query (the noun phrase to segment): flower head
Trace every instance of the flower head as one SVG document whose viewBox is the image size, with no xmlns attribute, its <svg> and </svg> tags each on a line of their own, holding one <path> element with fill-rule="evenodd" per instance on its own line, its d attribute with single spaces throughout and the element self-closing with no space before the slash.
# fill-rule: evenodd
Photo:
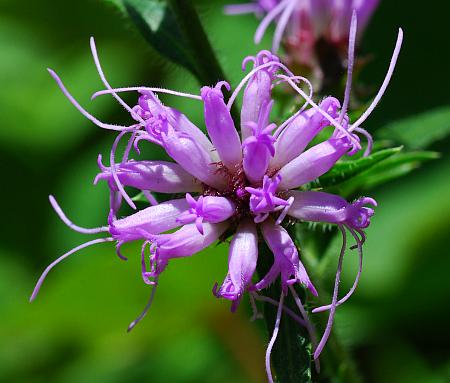
<svg viewBox="0 0 450 383">
<path fill-rule="evenodd" d="M 379 0 L 346 0 L 342 1 L 330 0 L 254 0 L 253 3 L 225 6 L 225 12 L 232 15 L 248 13 L 253 13 L 263 17 L 255 35 L 255 42 L 259 43 L 264 35 L 268 26 L 273 22 L 277 23 L 272 43 L 272 51 L 276 53 L 282 43 L 290 61 L 311 68 L 316 68 L 318 64 L 317 52 L 325 45 L 337 51 L 343 59 L 348 47 L 347 44 L 350 33 L 350 23 L 352 12 L 356 12 L 360 26 L 356 39 L 360 39 L 373 13 L 377 7 Z"/>
<path fill-rule="evenodd" d="M 95 179 L 108 181 L 111 203 L 107 226 L 91 229 L 78 227 L 67 218 L 52 197 L 50 201 L 62 220 L 73 229 L 86 234 L 109 233 L 108 237 L 91 241 L 65 254 L 48 267 L 40 279 L 32 295 L 34 299 L 45 277 L 52 267 L 75 251 L 100 242 L 116 242 L 118 255 L 123 242 L 142 240 L 142 276 L 145 282 L 156 287 L 160 275 L 174 258 L 189 257 L 214 243 L 231 237 L 227 270 L 222 286 L 214 286 L 214 295 L 232 301 L 232 311 L 236 310 L 245 293 L 256 294 L 280 278 L 283 293 L 278 304 L 280 317 L 284 296 L 290 292 L 296 296 L 291 286 L 298 283 L 318 295 L 301 261 L 299 252 L 288 232 L 281 224 L 286 215 L 293 220 L 323 222 L 338 225 L 343 235 L 345 249 L 346 229 L 355 238 L 360 256 L 366 228 L 374 211 L 365 205 L 376 206 L 376 201 L 364 196 L 351 204 L 339 196 L 317 191 L 301 191 L 297 189 L 326 173 L 340 159 L 361 149 L 358 133 L 361 125 L 379 101 L 391 75 L 401 41 L 400 33 L 393 60 L 382 88 L 369 109 L 351 125 L 346 114 L 349 91 L 342 105 L 334 98 L 328 97 L 318 105 L 297 86 L 298 80 L 274 55 L 264 51 L 244 62 L 253 61 L 255 66 L 244 78 L 226 102 L 220 89 L 228 83 L 220 82 L 214 87 L 203 87 L 199 96 L 162 89 L 141 87 L 113 89 L 103 75 L 92 39 L 91 45 L 98 70 L 107 89 L 96 94 L 111 94 L 129 111 L 133 124 L 121 127 L 101 122 L 81 107 L 70 94 L 53 71 L 52 75 L 71 102 L 88 118 L 102 128 L 119 132 L 111 149 L 109 167 L 104 166 L 99 158 L 100 173 Z M 304 98 L 310 109 L 301 109 L 278 126 L 270 122 L 270 112 L 273 104 L 272 89 L 281 81 L 286 82 Z M 206 134 L 182 113 L 161 103 L 156 96 L 157 91 L 190 98 L 203 103 Z M 133 146 L 138 152 L 136 143 L 142 139 L 161 146 L 174 162 L 136 160 L 130 158 Z M 122 218 L 117 217 L 123 199 L 136 208 L 124 187 L 131 187 L 147 194 L 154 205 Z M 273 267 L 258 282 L 254 276 L 258 259 L 259 231 L 274 255 Z M 336 307 L 350 296 L 354 289 L 339 301 L 333 297 L 332 305 L 318 310 L 330 310 L 330 323 L 315 353 L 317 358 L 327 339 Z M 234 100 L 243 89 L 240 135 L 230 112 Z M 163 193 L 185 193 L 186 197 L 159 203 L 151 198 L 151 191 Z M 137 105 L 131 108 L 118 96 L 121 91 L 140 91 Z M 326 126 L 334 127 L 328 138 L 313 146 L 310 141 Z M 129 139 L 120 163 L 115 161 L 118 143 L 128 133 Z M 287 139 L 298 141 L 298 146 L 290 145 Z M 132 326 L 143 317 L 150 304 Z M 301 325 L 308 319 L 302 314 Z"/>
</svg>

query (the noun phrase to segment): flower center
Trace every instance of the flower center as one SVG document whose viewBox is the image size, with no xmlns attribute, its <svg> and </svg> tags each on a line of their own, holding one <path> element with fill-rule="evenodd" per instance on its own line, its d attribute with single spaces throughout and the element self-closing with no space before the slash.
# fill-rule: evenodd
<svg viewBox="0 0 450 383">
<path fill-rule="evenodd" d="M 277 212 L 281 212 L 277 220 L 277 224 L 281 223 L 292 203 L 293 197 L 286 200 L 280 197 L 277 191 L 278 186 L 281 181 L 281 176 L 272 177 L 264 176 L 262 187 L 258 188 L 249 186 L 250 185 L 241 166 L 233 173 L 220 163 L 217 163 L 218 169 L 228 180 L 228 188 L 223 191 L 218 190 L 204 184 L 202 196 L 219 196 L 228 198 L 235 204 L 236 208 L 234 216 L 232 218 L 236 223 L 246 217 L 254 219 L 255 224 L 262 222 L 272 213 Z"/>
</svg>

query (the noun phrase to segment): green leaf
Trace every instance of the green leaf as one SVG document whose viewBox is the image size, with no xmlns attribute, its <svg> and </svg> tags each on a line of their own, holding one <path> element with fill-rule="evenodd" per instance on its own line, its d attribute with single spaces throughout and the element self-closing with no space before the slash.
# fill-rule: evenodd
<svg viewBox="0 0 450 383">
<path fill-rule="evenodd" d="M 331 188 L 331 191 L 339 192 L 341 195 L 348 196 L 353 194 L 357 191 L 367 190 L 371 188 L 403 176 L 420 166 L 423 162 L 439 158 L 439 153 L 430 151 L 418 151 L 416 152 L 412 152 L 398 153 L 378 163 L 374 166 L 335 188 Z"/>
<path fill-rule="evenodd" d="M 377 137 L 390 139 L 411 149 L 423 149 L 444 138 L 450 134 L 450 106 L 444 106 L 436 109 L 397 121 L 392 122 L 378 131 Z"/>
<path fill-rule="evenodd" d="M 136 26 L 148 43 L 159 53 L 173 62 L 186 68 L 198 79 L 201 84 L 212 84 L 225 79 L 223 72 L 191 1 L 179 0 L 106 0 L 116 5 Z"/>
<path fill-rule="evenodd" d="M 183 36 L 187 42 L 187 46 L 193 59 L 196 76 L 202 85 L 210 85 L 215 84 L 219 81 L 226 80 L 225 75 L 220 65 L 213 48 L 203 27 L 191 0 L 168 0 L 171 6 L 174 16 Z"/>
<path fill-rule="evenodd" d="M 131 198 L 133 200 L 131 201 L 138 202 L 149 203 L 148 199 L 145 196 L 143 192 L 139 192 L 138 194 Z"/>
<path fill-rule="evenodd" d="M 397 147 L 377 151 L 366 157 L 362 157 L 356 160 L 352 160 L 339 162 L 328 172 L 322 176 L 315 182 L 311 184 L 312 188 L 334 186 L 340 184 L 353 178 L 373 167 L 382 161 L 398 153 L 402 150 L 402 147 Z"/>
<path fill-rule="evenodd" d="M 182 33 L 178 24 L 170 7 L 166 1 L 156 0 L 120 0 L 115 3 L 122 3 L 123 8 L 143 36 L 152 47 L 162 55 L 174 62 L 184 67 L 196 75 L 195 61 L 189 49 L 188 42 Z"/>
<path fill-rule="evenodd" d="M 389 181 L 402 176 L 419 167 L 423 162 L 436 159 L 440 157 L 440 153 L 429 151 L 420 151 L 416 152 L 412 152 L 400 153 L 383 161 L 367 172 L 363 174 L 360 180 L 356 180 L 365 188 L 369 188 Z"/>
</svg>

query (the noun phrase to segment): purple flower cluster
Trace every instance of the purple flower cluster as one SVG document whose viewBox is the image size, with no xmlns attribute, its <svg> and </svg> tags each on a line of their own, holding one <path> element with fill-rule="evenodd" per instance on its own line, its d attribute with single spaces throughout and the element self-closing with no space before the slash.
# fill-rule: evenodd
<svg viewBox="0 0 450 383">
<path fill-rule="evenodd" d="M 222 91 L 224 87 L 230 90 L 229 84 L 223 81 L 212 87 L 204 86 L 197 95 L 156 88 L 138 87 L 112 89 L 101 69 L 93 39 L 91 48 L 98 71 L 106 89 L 93 95 L 111 94 L 129 113 L 133 123 L 127 127 L 103 123 L 89 113 L 72 97 L 54 71 L 49 71 L 65 95 L 82 114 L 100 127 L 118 133 L 109 155 L 109 166 L 103 165 L 101 155 L 98 160 L 100 171 L 94 182 L 107 181 L 110 191 L 110 209 L 107 226 L 91 229 L 78 227 L 66 217 L 52 196 L 50 202 L 63 221 L 74 230 L 85 234 L 108 233 L 108 237 L 92 240 L 68 252 L 48 266 L 37 283 L 31 299 L 35 298 L 48 272 L 59 262 L 80 249 L 101 242 L 115 242 L 118 256 L 124 258 L 119 249 L 125 242 L 143 240 L 141 255 L 143 281 L 154 287 L 150 301 L 139 318 L 131 324 L 130 329 L 142 318 L 150 305 L 160 275 L 174 258 L 189 257 L 214 243 L 231 237 L 229 248 L 228 269 L 223 282 L 213 287 L 214 296 L 231 301 L 231 309 L 235 311 L 246 292 L 254 299 L 270 301 L 278 306 L 277 324 L 283 310 L 309 329 L 314 343 L 313 329 L 293 285 L 301 284 L 314 295 L 318 294 L 299 256 L 297 248 L 282 223 L 289 217 L 289 221 L 322 222 L 337 225 L 342 233 L 343 242 L 331 305 L 319 307 L 313 311 L 330 311 L 328 325 L 322 338 L 315 346 L 314 358 L 318 358 L 329 336 L 336 307 L 348 299 L 356 288 L 361 268 L 351 290 L 338 301 L 338 283 L 348 231 L 355 240 L 360 259 L 365 238 L 364 229 L 368 227 L 376 205 L 373 199 L 364 196 L 351 203 L 339 196 L 304 187 L 324 174 L 346 155 L 352 155 L 362 148 L 357 132 L 370 137 L 360 126 L 379 102 L 392 75 L 402 40 L 401 30 L 386 78 L 373 102 L 360 118 L 351 124 L 346 113 L 350 92 L 353 57 L 349 57 L 349 78 L 343 104 L 333 97 L 326 97 L 318 104 L 298 84 L 307 80 L 294 74 L 272 53 L 264 51 L 244 60 L 243 66 L 252 61 L 253 67 L 226 101 Z M 272 90 L 281 83 L 290 85 L 305 101 L 303 107 L 278 126 L 270 118 L 273 105 Z M 206 134 L 179 111 L 163 104 L 157 96 L 158 92 L 194 99 L 203 104 Z M 133 150 L 139 155 L 139 145 L 142 141 L 161 146 L 174 162 L 130 159 Z M 118 217 L 123 199 L 134 209 L 137 208 L 124 187 L 139 189 L 152 205 L 125 217 Z M 255 272 L 258 260 L 258 246 L 263 239 L 273 253 L 273 264 L 266 276 L 256 281 Z M 281 282 L 282 292 L 279 303 L 258 293 L 277 280 Z M 121 99 L 119 92 L 139 91 L 138 104 L 131 108 Z M 236 126 L 230 111 L 237 97 L 242 92 L 240 126 Z M 300 311 L 299 316 L 283 306 L 283 299 L 291 291 Z M 174 194 L 184 193 L 186 197 L 158 203 L 151 192 Z M 311 141 L 326 128 L 332 126 L 328 139 L 312 146 Z M 128 142 L 120 161 L 115 161 L 119 141 L 127 135 Z M 277 325 L 267 352 L 266 365 L 271 382 L 270 352 L 278 331 Z M 350 45 L 354 45 L 356 30 L 356 16 L 352 23 Z"/>
<path fill-rule="evenodd" d="M 363 32 L 378 4 L 379 0 L 255 0 L 253 3 L 230 5 L 225 8 L 225 13 L 232 14 L 254 13 L 263 17 L 255 35 L 255 42 L 259 43 L 272 22 L 276 23 L 272 46 L 272 51 L 277 52 L 282 41 L 290 59 L 296 63 L 310 67 L 316 67 L 316 44 L 319 40 L 323 39 L 337 48 L 341 53 L 345 53 L 350 32 L 349 28 L 352 12 L 356 12 L 360 26 L 357 37 L 358 40 Z"/>
</svg>

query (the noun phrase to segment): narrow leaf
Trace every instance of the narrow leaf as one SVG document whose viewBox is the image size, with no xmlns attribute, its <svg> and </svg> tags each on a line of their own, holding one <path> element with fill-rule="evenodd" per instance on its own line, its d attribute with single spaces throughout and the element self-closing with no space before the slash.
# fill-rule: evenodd
<svg viewBox="0 0 450 383">
<path fill-rule="evenodd" d="M 202 85 L 212 85 L 220 81 L 225 80 L 225 76 L 218 61 L 194 7 L 191 1 L 181 0 L 105 0 L 114 4 L 132 21 L 149 44 L 159 53 L 173 62 L 189 70 L 198 80 Z"/>
<path fill-rule="evenodd" d="M 193 57 L 193 61 L 196 75 L 202 85 L 211 85 L 215 84 L 219 81 L 226 80 L 221 67 L 200 20 L 191 0 L 168 0 L 171 7 L 178 26 L 187 44 L 186 46 Z"/>
<path fill-rule="evenodd" d="M 377 136 L 382 138 L 390 139 L 411 149 L 423 149 L 444 138 L 450 134 L 450 106 L 444 106 L 439 108 L 423 113 L 397 121 L 392 122 L 378 131 Z"/>
<path fill-rule="evenodd" d="M 349 180 L 352 178 L 373 167 L 382 161 L 398 153 L 402 150 L 402 147 L 397 147 L 377 151 L 366 157 L 362 157 L 356 160 L 352 160 L 339 162 L 328 172 L 311 185 L 313 188 L 320 187 L 334 186 Z"/>
<path fill-rule="evenodd" d="M 148 199 L 145 196 L 143 192 L 139 192 L 138 194 L 131 198 L 133 202 L 138 202 L 149 203 Z"/>
<path fill-rule="evenodd" d="M 403 176 L 420 166 L 423 162 L 439 158 L 439 153 L 428 151 L 422 151 L 418 152 L 413 152 L 399 153 L 378 163 L 373 167 L 361 173 L 357 176 L 349 180 L 335 188 L 331 187 L 328 191 L 335 192 L 345 196 L 351 196 L 357 191 L 363 191 Z"/>
<path fill-rule="evenodd" d="M 360 182 L 366 189 L 389 181 L 402 176 L 419 167 L 424 162 L 439 158 L 440 156 L 438 152 L 424 151 L 419 152 L 412 152 L 400 153 L 380 163 L 366 173 L 362 175 Z"/>
<path fill-rule="evenodd" d="M 196 75 L 194 58 L 188 48 L 188 42 L 182 33 L 170 7 L 166 1 L 156 0 L 121 0 L 126 13 L 134 23 L 144 37 L 156 51 L 170 60 L 184 67 Z"/>
</svg>

